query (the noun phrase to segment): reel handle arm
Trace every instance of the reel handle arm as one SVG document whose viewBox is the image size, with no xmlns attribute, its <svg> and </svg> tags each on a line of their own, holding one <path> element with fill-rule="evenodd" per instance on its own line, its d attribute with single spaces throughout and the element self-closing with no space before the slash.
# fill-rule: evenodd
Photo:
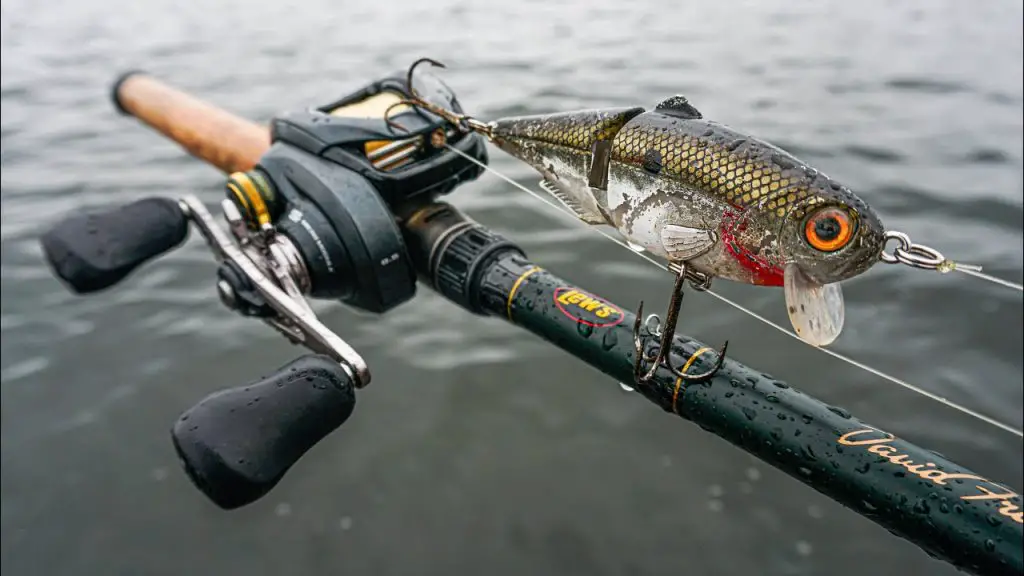
<svg viewBox="0 0 1024 576">
<path fill-rule="evenodd" d="M 218 261 L 238 271 L 271 313 L 262 319 L 313 352 L 248 385 L 214 393 L 183 414 L 171 431 L 173 443 L 188 477 L 201 492 L 222 509 L 233 509 L 254 502 L 270 491 L 296 462 L 317 443 L 347 420 L 355 406 L 355 390 L 370 383 L 370 371 L 360 355 L 319 321 L 300 294 L 292 297 L 274 283 L 259 265 L 230 240 L 198 198 L 188 195 L 181 199 L 149 198 L 101 212 L 71 216 L 43 236 L 44 253 L 56 273 L 76 293 L 96 292 L 125 278 L 133 269 L 184 242 L 190 222 L 195 225 Z"/>
</svg>

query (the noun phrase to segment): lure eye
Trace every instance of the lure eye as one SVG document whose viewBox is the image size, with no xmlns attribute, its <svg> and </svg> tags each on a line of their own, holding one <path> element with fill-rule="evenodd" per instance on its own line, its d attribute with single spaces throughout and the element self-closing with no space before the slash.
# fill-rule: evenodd
<svg viewBox="0 0 1024 576">
<path fill-rule="evenodd" d="M 814 248 L 823 252 L 833 252 L 841 249 L 849 243 L 853 236 L 855 224 L 849 213 L 841 209 L 832 207 L 823 209 L 813 214 L 806 222 L 804 232 L 806 241 Z"/>
</svg>

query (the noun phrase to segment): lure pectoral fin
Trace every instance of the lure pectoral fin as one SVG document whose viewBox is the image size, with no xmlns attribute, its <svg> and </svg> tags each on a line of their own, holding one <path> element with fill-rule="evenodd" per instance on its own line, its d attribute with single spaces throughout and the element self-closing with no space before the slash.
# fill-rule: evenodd
<svg viewBox="0 0 1024 576">
<path fill-rule="evenodd" d="M 583 222 L 594 225 L 600 225 L 607 224 L 605 217 L 594 209 L 594 210 L 589 209 L 581 202 L 576 198 L 562 189 L 557 183 L 547 179 L 542 179 L 538 186 L 553 196 Z"/>
<path fill-rule="evenodd" d="M 841 288 L 838 283 L 820 284 L 811 279 L 794 263 L 789 263 L 784 270 L 784 290 L 788 314 L 795 331 L 800 338 L 816 346 L 825 346 L 833 342 L 838 336 L 843 328 L 845 313 L 845 307 Z"/>
<path fill-rule="evenodd" d="M 663 227 L 661 234 L 662 245 L 671 261 L 688 261 L 708 251 L 714 244 L 717 238 L 714 232 L 710 230 L 668 224 Z"/>
</svg>

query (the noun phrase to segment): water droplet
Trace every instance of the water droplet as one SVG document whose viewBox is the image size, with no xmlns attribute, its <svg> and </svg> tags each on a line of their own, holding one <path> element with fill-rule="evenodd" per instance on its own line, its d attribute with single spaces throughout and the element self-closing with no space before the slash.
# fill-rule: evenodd
<svg viewBox="0 0 1024 576">
<path fill-rule="evenodd" d="M 808 516 L 814 519 L 820 519 L 824 516 L 823 512 L 821 508 L 815 505 L 810 505 L 807 510 Z"/>
<path fill-rule="evenodd" d="M 787 420 L 788 416 L 784 413 L 781 412 L 777 414 L 777 418 L 780 420 Z"/>
<path fill-rule="evenodd" d="M 984 543 L 985 548 L 988 552 L 992 552 L 996 550 L 996 546 L 995 542 L 991 539 L 986 539 Z"/>
<path fill-rule="evenodd" d="M 602 347 L 605 351 L 609 351 L 614 348 L 617 344 L 617 335 L 615 329 L 607 330 L 602 339 Z"/>
<path fill-rule="evenodd" d="M 770 403 L 778 403 L 779 401 L 778 397 L 773 395 L 770 395 L 766 397 L 766 401 Z"/>
<path fill-rule="evenodd" d="M 729 391 L 724 394 L 725 399 L 726 398 L 732 398 L 735 394 L 734 392 L 730 391 Z"/>
<path fill-rule="evenodd" d="M 749 407 L 742 407 L 742 411 L 748 420 L 753 421 L 756 417 L 757 414 L 755 410 Z"/>
<path fill-rule="evenodd" d="M 842 408 L 833 406 L 829 406 L 828 409 L 831 412 L 842 418 L 847 419 L 851 418 L 851 414 L 846 410 Z"/>
<path fill-rule="evenodd" d="M 633 392 L 634 390 L 635 389 L 621 382 L 620 382 L 618 383 L 621 389 L 622 390 L 626 392 Z"/>
<path fill-rule="evenodd" d="M 755 482 L 759 480 L 761 476 L 760 472 L 757 468 L 751 467 L 746 470 L 746 476 L 750 481 Z"/>
<path fill-rule="evenodd" d="M 348 516 L 345 516 L 340 519 L 339 524 L 340 529 L 346 531 L 351 529 L 353 524 L 352 518 Z"/>
<path fill-rule="evenodd" d="M 725 146 L 730 152 L 735 151 L 739 147 L 747 141 L 743 138 L 739 138 L 732 141 Z"/>
<path fill-rule="evenodd" d="M 944 514 L 948 513 L 950 510 L 950 508 L 947 503 L 943 502 L 942 502 L 939 507 L 940 512 Z"/>
<path fill-rule="evenodd" d="M 801 453 L 805 459 L 812 460 L 817 460 L 817 456 L 814 451 L 812 446 L 808 444 L 801 447 Z"/>
<path fill-rule="evenodd" d="M 579 334 L 585 338 L 589 338 L 593 334 L 594 328 L 593 326 L 589 324 L 582 321 L 577 321 L 577 330 Z"/>
<path fill-rule="evenodd" d="M 770 434 L 773 439 L 777 441 L 781 440 L 783 435 L 782 430 L 782 429 L 778 427 L 774 427 L 776 428 L 773 428 Z"/>
<path fill-rule="evenodd" d="M 931 509 L 930 506 L 924 498 L 918 499 L 912 509 L 915 513 L 922 514 L 929 514 Z"/>
<path fill-rule="evenodd" d="M 783 155 L 778 153 L 773 153 L 771 157 L 772 162 L 781 168 L 786 169 L 792 168 L 796 165 L 791 159 Z"/>
<path fill-rule="evenodd" d="M 797 554 L 803 557 L 807 557 L 811 555 L 813 551 L 813 547 L 809 542 L 801 540 L 796 542 L 795 547 Z"/>
<path fill-rule="evenodd" d="M 730 379 L 730 385 L 735 388 L 740 386 L 741 382 L 739 380 L 735 379 Z"/>
<path fill-rule="evenodd" d="M 1001 522 L 997 517 L 993 515 L 989 515 L 988 517 L 987 515 L 987 520 L 990 525 L 994 527 L 998 526 L 1002 523 Z"/>
<path fill-rule="evenodd" d="M 292 510 L 290 504 L 286 503 L 281 503 L 276 506 L 275 511 L 275 515 L 282 517 L 290 515 Z"/>
<path fill-rule="evenodd" d="M 168 470 L 163 467 L 159 467 L 151 470 L 151 476 L 154 481 L 160 482 L 164 480 L 168 477 Z"/>
<path fill-rule="evenodd" d="M 787 389 L 790 387 L 787 383 L 780 381 L 777 380 L 772 383 L 777 387 L 783 389 Z"/>
<path fill-rule="evenodd" d="M 709 510 L 713 512 L 720 512 L 724 509 L 724 505 L 722 501 L 717 499 L 709 500 L 708 505 Z"/>
<path fill-rule="evenodd" d="M 810 477 L 812 474 L 812 470 L 806 467 L 799 467 L 798 470 L 799 474 L 806 477 Z"/>
<path fill-rule="evenodd" d="M 811 424 L 813 420 L 812 416 L 806 415 L 802 415 L 802 421 L 806 424 Z"/>
<path fill-rule="evenodd" d="M 861 503 L 865 510 L 869 512 L 873 512 L 877 511 L 877 507 L 870 502 L 864 499 Z"/>
<path fill-rule="evenodd" d="M 714 498 L 719 498 L 724 495 L 724 488 L 720 485 L 714 484 L 710 486 L 708 491 L 710 496 Z"/>
</svg>

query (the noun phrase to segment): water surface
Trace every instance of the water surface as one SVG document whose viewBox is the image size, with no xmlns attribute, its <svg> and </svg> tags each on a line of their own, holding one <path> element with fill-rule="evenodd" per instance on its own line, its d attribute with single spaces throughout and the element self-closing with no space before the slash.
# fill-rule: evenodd
<svg viewBox="0 0 1024 576">
<path fill-rule="evenodd" d="M 854 189 L 875 206 L 888 226 L 997 275 L 1021 282 L 1024 189 L 1022 11 L 1020 3 L 906 2 L 698 2 L 579 0 L 564 2 L 308 2 L 3 0 L 2 21 L 2 560 L 5 574 L 268 574 L 827 574 L 956 573 L 916 548 L 697 428 L 671 417 L 582 363 L 499 321 L 472 317 L 427 291 L 381 320 L 323 304 L 324 320 L 363 353 L 376 377 L 346 427 L 313 450 L 264 501 L 234 513 L 221 513 L 194 491 L 178 468 L 167 432 L 179 413 L 212 391 L 270 371 L 299 353 L 270 330 L 223 310 L 213 292 L 214 267 L 199 239 L 103 295 L 83 299 L 67 294 L 42 265 L 37 235 L 66 212 L 156 194 L 196 193 L 212 204 L 221 198 L 223 177 L 111 108 L 108 85 L 122 70 L 139 67 L 247 117 L 264 121 L 281 110 L 323 103 L 426 55 L 450 63 L 445 77 L 467 107 L 484 117 L 597 106 L 646 105 L 680 92 L 709 117 L 779 143 Z M 880 267 L 846 285 L 847 328 L 835 348 L 1020 428 L 1023 417 L 1021 295 L 973 279 Z M 1022 441 L 801 346 L 710 298 L 693 295 L 682 321 L 684 331 L 712 343 L 728 338 L 734 357 L 1020 491 Z M 596 235 L 586 233 L 497 178 L 487 175 L 450 198 L 477 220 L 520 242 L 536 262 L 623 305 L 665 303 L 671 279 Z M 721 285 L 720 290 L 776 320 L 785 321 L 781 291 Z M 537 181 L 531 170 L 494 151 L 492 166 L 526 185 Z"/>
</svg>

